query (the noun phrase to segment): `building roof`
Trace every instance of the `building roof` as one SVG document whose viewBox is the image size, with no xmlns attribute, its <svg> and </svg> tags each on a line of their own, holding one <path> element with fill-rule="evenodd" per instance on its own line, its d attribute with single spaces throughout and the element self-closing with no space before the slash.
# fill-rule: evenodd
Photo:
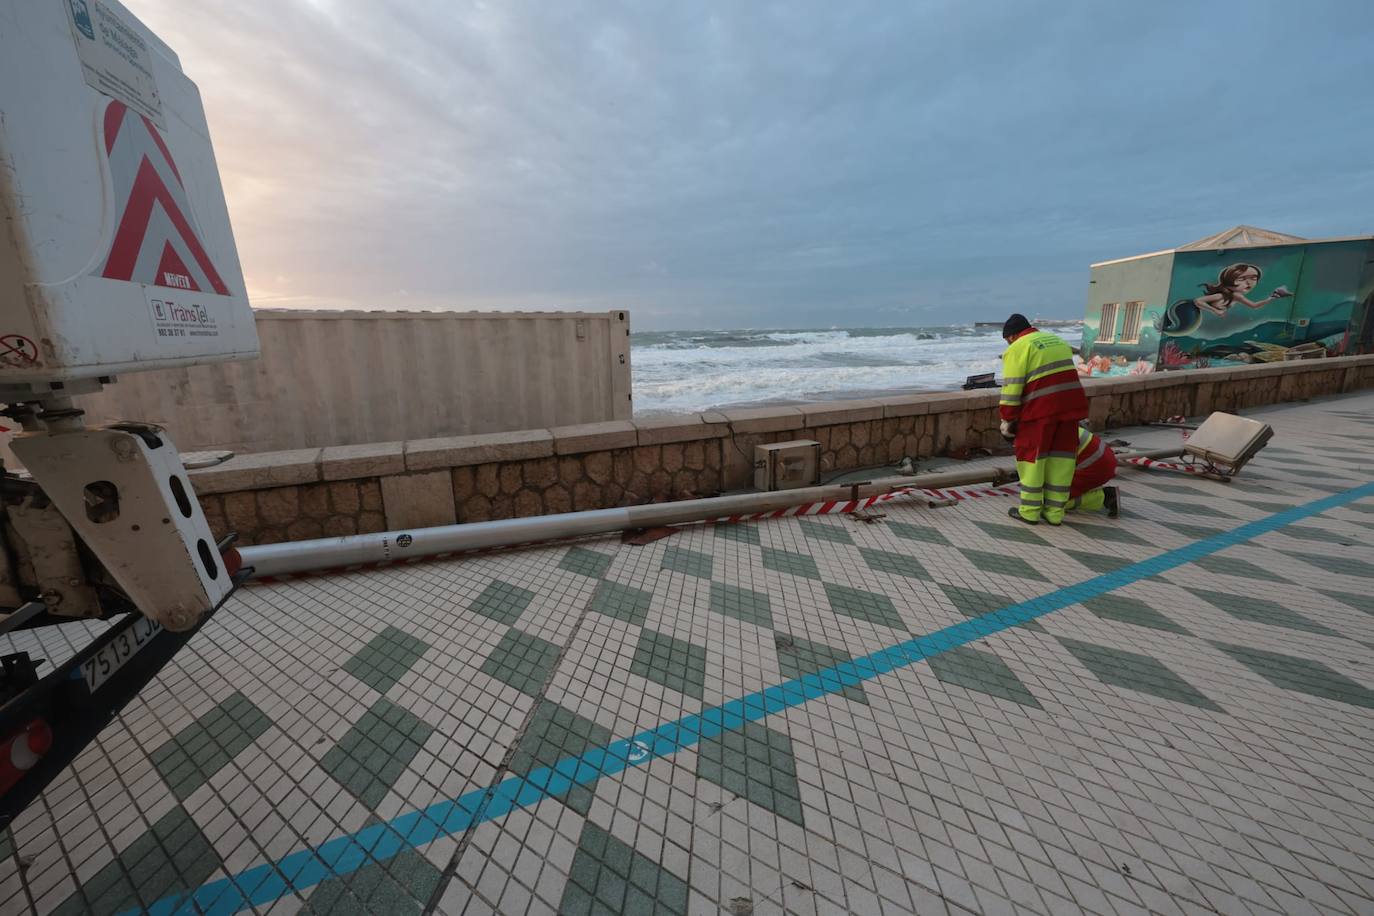
<svg viewBox="0 0 1374 916">
<path fill-rule="evenodd" d="M 1242 224 L 1193 242 L 1167 249 L 1092 263 L 1090 267 L 1095 267 L 1169 254 L 1179 251 L 1194 251 L 1240 249 L 1282 245 L 1309 242 L 1315 243 L 1339 241 L 1373 237 L 1369 236 L 1352 236 L 1311 239 Z"/>
<path fill-rule="evenodd" d="M 1287 244 L 1308 241 L 1301 237 L 1242 224 L 1188 244 L 1179 246 L 1175 249 L 1185 251 L 1256 247 Z"/>
</svg>

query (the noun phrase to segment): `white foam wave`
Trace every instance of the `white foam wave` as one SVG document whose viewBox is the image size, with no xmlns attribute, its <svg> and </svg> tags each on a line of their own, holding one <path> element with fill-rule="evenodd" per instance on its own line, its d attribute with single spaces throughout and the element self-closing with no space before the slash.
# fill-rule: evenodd
<svg viewBox="0 0 1374 916">
<path fill-rule="evenodd" d="M 679 335 L 653 335 L 658 340 L 634 345 L 632 359 L 635 408 L 638 414 L 697 411 L 721 406 L 776 401 L 805 401 L 889 390 L 956 389 L 968 375 L 997 371 L 1005 345 L 995 329 L 943 328 L 887 332 L 834 330 L 739 332 L 685 332 Z M 1082 334 L 1078 327 L 1054 329 L 1076 346 Z"/>
</svg>

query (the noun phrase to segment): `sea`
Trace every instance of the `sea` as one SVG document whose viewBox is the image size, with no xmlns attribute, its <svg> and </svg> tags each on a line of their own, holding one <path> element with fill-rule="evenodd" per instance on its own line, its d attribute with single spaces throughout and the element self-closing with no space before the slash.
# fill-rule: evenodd
<svg viewBox="0 0 1374 916">
<path fill-rule="evenodd" d="M 713 408 L 796 404 L 813 401 L 956 389 L 971 375 L 998 371 L 1005 344 L 1000 335 L 1000 326 L 978 327 L 968 324 L 923 327 L 707 330 L 633 333 L 631 338 L 632 390 L 637 417 L 694 412 Z M 1075 322 L 1046 327 L 1077 348 L 1081 342 L 1082 324 Z"/>
</svg>

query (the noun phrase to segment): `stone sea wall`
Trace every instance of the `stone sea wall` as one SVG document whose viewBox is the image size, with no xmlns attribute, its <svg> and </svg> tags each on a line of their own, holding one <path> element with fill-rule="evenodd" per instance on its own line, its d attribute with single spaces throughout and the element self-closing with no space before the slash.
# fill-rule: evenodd
<svg viewBox="0 0 1374 916">
<path fill-rule="evenodd" d="M 215 468 L 191 472 L 191 478 L 216 536 L 235 530 L 243 544 L 267 543 L 612 507 L 707 496 L 752 486 L 754 446 L 798 438 L 819 441 L 823 474 L 954 453 L 967 448 L 999 445 L 996 391 L 983 390 L 830 402 L 792 407 L 751 408 L 480 435 L 328 447 L 243 455 Z M 1176 415 L 1197 416 L 1374 387 L 1374 355 L 1219 369 L 1207 369 L 1088 381 L 1090 423 L 1095 430 L 1132 425 Z"/>
</svg>

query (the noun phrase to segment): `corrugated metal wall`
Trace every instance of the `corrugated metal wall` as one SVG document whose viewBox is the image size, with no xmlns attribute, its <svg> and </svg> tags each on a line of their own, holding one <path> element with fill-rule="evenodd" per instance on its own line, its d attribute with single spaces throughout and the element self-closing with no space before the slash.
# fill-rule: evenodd
<svg viewBox="0 0 1374 916">
<path fill-rule="evenodd" d="M 126 375 L 97 395 L 78 399 L 92 424 L 133 418 L 163 424 L 181 451 L 215 448 L 252 452 L 503 431 L 629 418 L 631 414 L 629 313 L 622 310 L 600 313 L 475 313 L 258 310 L 256 319 L 263 352 L 259 360 Z"/>
</svg>

